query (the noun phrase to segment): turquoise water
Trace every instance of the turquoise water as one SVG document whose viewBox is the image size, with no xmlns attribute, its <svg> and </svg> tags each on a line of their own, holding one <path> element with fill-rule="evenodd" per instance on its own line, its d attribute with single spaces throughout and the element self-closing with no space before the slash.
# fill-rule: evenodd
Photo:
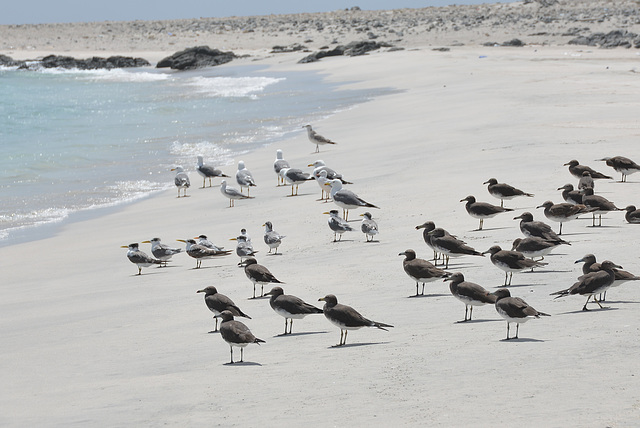
<svg viewBox="0 0 640 428">
<path fill-rule="evenodd" d="M 136 200 L 173 186 L 172 166 L 181 165 L 192 171 L 198 154 L 203 155 L 207 163 L 219 166 L 229 165 L 237 155 L 303 132 L 302 126 L 369 99 L 382 91 L 338 91 L 315 74 L 307 72 L 276 74 L 255 66 L 237 66 L 178 73 L 147 69 L 80 72 L 53 70 L 39 72 L 2 69 L 0 75 L 0 246 L 24 239 L 28 232 L 42 225 L 59 223 L 75 213 L 118 205 Z"/>
</svg>

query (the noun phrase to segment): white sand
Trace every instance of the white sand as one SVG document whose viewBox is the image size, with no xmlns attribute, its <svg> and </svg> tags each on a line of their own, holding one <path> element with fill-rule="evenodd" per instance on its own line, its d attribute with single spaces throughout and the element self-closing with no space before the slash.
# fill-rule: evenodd
<svg viewBox="0 0 640 428">
<path fill-rule="evenodd" d="M 638 244 L 640 226 L 625 224 L 622 212 L 605 215 L 602 228 L 590 228 L 590 217 L 565 224 L 563 237 L 572 242 L 545 259 L 550 265 L 533 273 L 514 274 L 511 292 L 552 316 L 523 324 L 519 340 L 505 341 L 505 323 L 491 306 L 476 308 L 473 322 L 462 324 L 464 306 L 449 294 L 447 283 L 427 284 L 428 298 L 409 298 L 416 286 L 403 271 L 400 252 L 413 247 L 422 258 L 432 255 L 414 226 L 431 219 L 482 252 L 495 243 L 505 248 L 520 235 L 514 216 L 525 210 L 546 221 L 536 206 L 549 199 L 560 203 L 560 185 L 577 182 L 562 164 L 574 158 L 620 180 L 618 174 L 596 159 L 617 154 L 639 160 L 638 82 L 636 50 L 525 47 L 521 49 L 464 47 L 443 53 L 424 48 L 352 58 L 331 58 L 303 66 L 294 64 L 303 54 L 284 55 L 262 60 L 274 70 L 314 70 L 357 88 L 393 87 L 400 90 L 313 124 L 318 132 L 340 143 L 316 155 L 302 130 L 297 137 L 242 157 L 258 183 L 253 201 L 240 201 L 231 210 L 217 188 L 189 190 L 191 197 L 178 199 L 173 190 L 97 219 L 67 225 L 54 238 L 1 248 L 0 351 L 0 425 L 5 426 L 580 426 L 634 427 L 640 419 L 640 399 L 638 351 L 640 288 L 631 282 L 609 292 L 605 310 L 581 311 L 585 298 L 572 296 L 554 301 L 549 293 L 571 286 L 581 269 L 573 262 L 587 253 L 612 260 L 639 275 Z M 294 322 L 293 336 L 281 337 L 284 320 L 272 311 L 266 299 L 250 300 L 251 286 L 234 256 L 206 262 L 196 271 L 194 260 L 180 253 L 167 269 L 148 268 L 140 277 L 119 246 L 160 236 L 166 244 L 203 233 L 229 248 L 242 227 L 248 228 L 263 264 L 285 283 L 283 289 L 312 303 L 329 292 L 374 320 L 396 325 L 388 332 L 369 328 L 349 333 L 347 346 L 335 348 L 340 332 L 321 315 Z M 320 157 L 355 183 L 348 187 L 382 209 L 371 211 L 380 226 L 379 242 L 367 244 L 360 231 L 344 235 L 344 242 L 334 243 L 323 213 L 336 205 L 317 202 L 319 190 L 315 183 L 302 184 L 299 197 L 289 198 L 289 187 L 276 187 L 272 165 L 278 147 L 293 166 L 302 167 Z M 245 364 L 228 365 L 230 349 L 217 334 L 208 334 L 214 322 L 196 290 L 214 284 L 254 319 L 243 321 L 267 344 L 245 348 Z M 517 210 L 486 221 L 483 232 L 458 201 L 471 193 L 482 201 L 496 203 L 481 183 L 492 176 L 536 195 L 505 203 Z M 494 290 L 505 275 L 485 259 L 473 258 L 454 260 L 449 270 L 463 272 L 467 279 Z M 599 180 L 595 191 L 621 206 L 640 205 L 640 177 L 631 175 L 627 184 Z M 268 219 L 285 238 L 281 256 L 267 256 L 261 226 Z M 197 187 L 201 178 L 191 169 L 192 182 Z"/>
</svg>

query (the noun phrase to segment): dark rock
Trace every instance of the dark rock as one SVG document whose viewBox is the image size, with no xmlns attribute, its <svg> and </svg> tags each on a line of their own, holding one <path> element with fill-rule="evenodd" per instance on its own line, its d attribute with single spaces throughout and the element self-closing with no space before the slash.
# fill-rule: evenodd
<svg viewBox="0 0 640 428">
<path fill-rule="evenodd" d="M 274 46 L 272 49 L 271 53 L 287 53 L 306 50 L 307 49 L 304 45 L 297 43 L 294 44 L 289 46 Z"/>
<path fill-rule="evenodd" d="M 524 46 L 524 43 L 520 40 L 516 38 L 512 39 L 512 40 L 502 43 L 501 46 L 512 47 L 520 47 Z"/>
<path fill-rule="evenodd" d="M 16 61 L 11 58 L 11 57 L 4 55 L 0 54 L 0 66 L 9 67 L 19 66 L 23 63 L 20 61 Z"/>
<path fill-rule="evenodd" d="M 237 56 L 232 52 L 224 52 L 217 49 L 212 49 L 207 46 L 198 46 L 183 50 L 163 59 L 157 63 L 156 68 L 168 68 L 180 70 L 186 70 L 221 65 L 231 61 Z"/>
<path fill-rule="evenodd" d="M 442 47 L 438 48 L 433 48 L 432 51 L 447 52 L 451 51 L 450 50 L 450 48 L 446 47 Z"/>
<path fill-rule="evenodd" d="M 340 45 L 331 50 L 320 51 L 313 53 L 301 59 L 298 63 L 308 63 L 317 61 L 324 57 L 345 55 L 348 56 L 358 56 L 363 55 L 370 51 L 379 49 L 382 47 L 392 47 L 392 45 L 382 42 L 363 41 L 359 42 L 352 42 L 344 46 Z"/>
<path fill-rule="evenodd" d="M 49 55 L 40 60 L 26 61 L 21 64 L 20 69 L 54 68 L 88 70 L 126 68 L 131 68 L 151 65 L 148 61 L 142 58 L 138 58 L 118 56 L 113 56 L 108 58 L 96 57 L 85 59 L 78 59 L 68 56 Z"/>
<path fill-rule="evenodd" d="M 569 44 L 578 45 L 597 46 L 601 48 L 609 48 L 622 47 L 629 48 L 633 46 L 639 49 L 640 45 L 640 36 L 634 33 L 623 30 L 615 30 L 608 33 L 594 33 L 588 36 L 581 36 L 573 39 L 568 42 Z"/>
</svg>

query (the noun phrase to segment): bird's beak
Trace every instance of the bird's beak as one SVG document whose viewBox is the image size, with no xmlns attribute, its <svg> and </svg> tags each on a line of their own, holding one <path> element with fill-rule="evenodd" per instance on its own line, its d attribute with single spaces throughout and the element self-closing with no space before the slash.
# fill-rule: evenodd
<svg viewBox="0 0 640 428">
<path fill-rule="evenodd" d="M 399 256 L 406 256 L 406 253 L 404 252 L 402 252 L 397 255 Z"/>
<path fill-rule="evenodd" d="M 319 298 L 318 301 L 325 301 L 325 298 L 323 297 L 321 298 Z"/>
<path fill-rule="evenodd" d="M 458 202 L 462 202 L 467 200 L 465 197 L 464 199 L 462 199 Z"/>
<path fill-rule="evenodd" d="M 175 171 L 176 169 L 177 168 L 172 168 L 171 171 Z"/>
<path fill-rule="evenodd" d="M 205 292 L 204 291 L 204 289 L 200 290 L 198 290 L 197 293 Z"/>
<path fill-rule="evenodd" d="M 263 227 L 267 225 L 265 224 L 262 225 Z"/>
<path fill-rule="evenodd" d="M 231 238 L 228 240 L 237 241 L 237 238 Z"/>
<path fill-rule="evenodd" d="M 181 242 L 186 243 L 186 240 L 180 239 L 175 240 Z"/>
<path fill-rule="evenodd" d="M 539 205 L 541 206 L 537 206 L 536 209 L 543 207 L 545 206 L 543 205 Z"/>
<path fill-rule="evenodd" d="M 522 219 L 522 215 L 512 218 L 515 220 L 516 219 Z"/>
<path fill-rule="evenodd" d="M 563 166 L 566 166 L 570 164 L 571 163 L 567 163 L 563 164 Z"/>
<path fill-rule="evenodd" d="M 489 253 L 489 250 L 485 251 L 481 253 L 483 255 Z"/>
<path fill-rule="evenodd" d="M 324 183 L 325 186 L 331 186 L 331 183 L 329 182 Z"/>
<path fill-rule="evenodd" d="M 128 245 L 124 245 L 119 248 L 128 248 Z"/>
<path fill-rule="evenodd" d="M 330 214 L 330 212 L 323 212 L 323 214 Z"/>
<path fill-rule="evenodd" d="M 487 181 L 483 182 L 483 184 L 488 184 L 489 182 L 490 181 Z"/>
<path fill-rule="evenodd" d="M 141 243 L 151 243 L 151 242 L 147 240 L 145 241 L 141 241 Z"/>
<path fill-rule="evenodd" d="M 573 263 L 576 264 L 584 261 L 584 259 L 580 259 L 578 260 L 577 260 Z"/>
<path fill-rule="evenodd" d="M 314 166 L 314 164 L 309 164 L 306 166 L 310 167 Z"/>
</svg>

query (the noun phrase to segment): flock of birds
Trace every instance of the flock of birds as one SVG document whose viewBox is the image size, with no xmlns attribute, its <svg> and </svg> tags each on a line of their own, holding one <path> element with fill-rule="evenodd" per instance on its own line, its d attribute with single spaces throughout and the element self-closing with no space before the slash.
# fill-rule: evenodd
<svg viewBox="0 0 640 428">
<path fill-rule="evenodd" d="M 548 200 L 540 205 L 547 219 L 559 223 L 558 234 L 545 222 L 534 221 L 532 213 L 525 212 L 514 218 L 520 220 L 519 226 L 524 238 L 514 239 L 511 250 L 504 250 L 496 244 L 482 253 L 430 221 L 415 227 L 423 230 L 424 241 L 433 251 L 433 262 L 418 258 L 412 248 L 402 252 L 404 272 L 416 283 L 416 295 L 424 295 L 425 284 L 437 280 L 449 282 L 450 293 L 465 304 L 464 322 L 472 319 L 473 307 L 492 304 L 507 324 L 507 340 L 518 337 L 519 325 L 531 319 L 549 315 L 533 308 L 520 298 L 512 296 L 506 286 L 511 285 L 513 273 L 545 266 L 544 257 L 560 245 L 572 245 L 561 238 L 563 224 L 585 214 L 592 214 L 594 227 L 602 225 L 602 214 L 614 211 L 626 211 L 625 218 L 628 223 L 640 225 L 640 211 L 632 204 L 623 209 L 601 196 L 594 194 L 595 180 L 613 178 L 572 160 L 566 164 L 571 174 L 579 180 L 576 190 L 570 183 L 560 187 L 565 202 L 556 204 Z M 346 345 L 347 331 L 364 327 L 374 327 L 385 330 L 394 326 L 365 318 L 352 307 L 340 304 L 335 296 L 330 294 L 318 300 L 325 302 L 322 310 L 295 296 L 285 294 L 280 281 L 264 266 L 257 262 L 251 239 L 243 228 L 239 236 L 231 239 L 237 241 L 235 252 L 247 277 L 253 284 L 253 298 L 257 298 L 256 287 L 260 285 L 260 297 L 269 295 L 271 308 L 285 319 L 284 335 L 291 334 L 293 319 L 302 319 L 308 315 L 321 313 L 341 330 L 339 346 Z M 291 185 L 291 196 L 298 195 L 298 185 L 315 179 L 321 190 L 321 201 L 332 201 L 343 210 L 342 218 L 338 209 L 328 210 L 328 225 L 334 235 L 334 242 L 340 241 L 343 233 L 355 230 L 348 222 L 349 210 L 360 208 L 378 208 L 343 186 L 351 183 L 319 159 L 307 166 L 314 168 L 310 173 L 291 167 L 283 157 L 282 150 L 277 150 L 273 168 L 277 176 L 277 186 Z M 594 255 L 588 254 L 577 262 L 583 262 L 583 273 L 571 287 L 552 293 L 556 298 L 571 295 L 587 296 L 583 309 L 588 310 L 587 305 L 591 299 L 601 307 L 609 288 L 627 281 L 640 280 L 638 276 L 622 270 L 621 266 L 607 260 L 598 264 Z M 204 300 L 216 320 L 215 329 L 230 346 L 232 364 L 234 347 L 240 347 L 243 362 L 243 348 L 252 343 L 259 344 L 265 342 L 254 336 L 247 326 L 233 317 L 251 318 L 228 297 L 218 292 L 213 285 L 197 291 L 204 294 Z M 506 273 L 504 286 L 492 293 L 477 284 L 467 281 L 462 272 L 448 273 L 450 257 L 481 256 L 489 253 L 491 262 Z M 514 209 L 504 207 L 504 201 L 519 197 L 535 196 L 492 178 L 486 182 L 489 194 L 501 200 L 500 206 L 478 201 L 471 195 L 461 200 L 470 216 L 479 220 L 478 230 L 482 230 L 485 220 Z M 236 200 L 252 199 L 249 189 L 257 184 L 243 161 L 239 161 L 235 179 L 240 191 L 229 185 L 225 179 L 231 178 L 220 170 L 204 163 L 203 156 L 198 156 L 197 171 L 203 178 L 203 188 L 214 178 L 221 178 L 220 191 L 229 201 L 229 207 L 233 207 Z M 161 243 L 160 237 L 141 242 L 151 244 L 151 256 L 140 250 L 138 242 L 128 245 L 127 258 L 136 265 L 140 275 L 143 267 L 166 265 L 173 256 L 184 251 Z M 196 268 L 200 267 L 203 260 L 230 255 L 233 251 L 214 244 L 204 234 L 194 238 L 179 241 L 186 243 L 185 252 L 196 260 Z M 622 175 L 621 181 L 626 182 L 627 175 L 640 171 L 640 166 L 626 157 L 617 156 L 600 159 Z M 275 255 L 285 236 L 275 231 L 271 222 L 266 221 L 263 241 Z M 367 242 L 374 241 L 379 227 L 368 210 L 362 216 L 361 228 Z M 185 196 L 190 184 L 188 175 L 181 166 L 174 168 L 178 197 Z M 317 154 L 320 145 L 337 143 L 317 134 L 310 125 L 306 125 L 308 139 L 315 145 Z M 516 336 L 510 337 L 510 323 L 516 323 Z M 265 294 L 264 285 L 276 285 Z"/>
</svg>

